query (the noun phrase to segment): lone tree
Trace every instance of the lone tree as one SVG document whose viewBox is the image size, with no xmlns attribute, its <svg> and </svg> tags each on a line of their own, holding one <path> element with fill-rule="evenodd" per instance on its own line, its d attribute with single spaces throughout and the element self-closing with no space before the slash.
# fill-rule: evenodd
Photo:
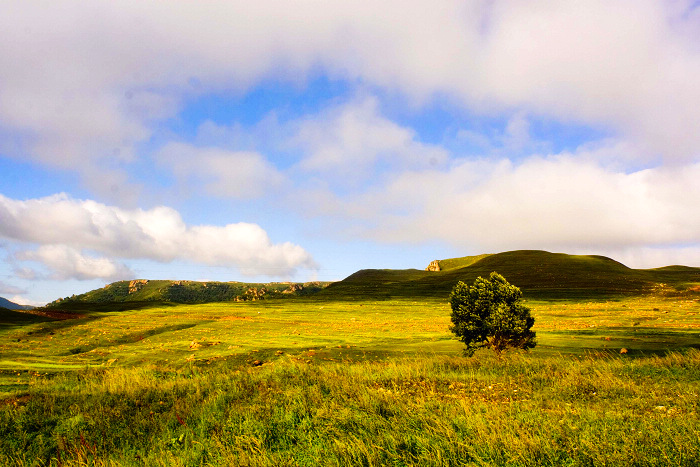
<svg viewBox="0 0 700 467">
<path fill-rule="evenodd" d="M 527 349 L 535 347 L 535 332 L 530 330 L 534 323 L 528 308 L 521 304 L 522 293 L 519 288 L 507 282 L 506 278 L 493 271 L 487 280 L 479 276 L 471 287 L 461 281 L 456 284 L 450 295 L 452 325 L 449 329 L 466 345 L 465 354 L 470 356 L 481 347 L 491 348 L 498 355 L 508 347 Z"/>
</svg>

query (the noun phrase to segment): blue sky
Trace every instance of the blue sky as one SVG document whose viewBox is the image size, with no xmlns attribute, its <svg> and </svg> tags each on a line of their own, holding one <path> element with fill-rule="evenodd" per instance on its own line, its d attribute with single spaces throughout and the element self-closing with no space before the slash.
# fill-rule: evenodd
<svg viewBox="0 0 700 467">
<path fill-rule="evenodd" d="M 21 303 L 39 304 L 95 288 L 116 280 L 139 278 L 262 281 L 339 280 L 361 268 L 423 268 L 434 259 L 526 248 L 608 255 L 633 267 L 654 267 L 672 264 L 700 265 L 700 60 L 700 8 L 692 1 L 617 0 L 574 2 L 496 0 L 492 1 L 278 2 L 121 2 L 116 4 L 71 2 L 7 2 L 0 25 L 0 295 Z"/>
</svg>

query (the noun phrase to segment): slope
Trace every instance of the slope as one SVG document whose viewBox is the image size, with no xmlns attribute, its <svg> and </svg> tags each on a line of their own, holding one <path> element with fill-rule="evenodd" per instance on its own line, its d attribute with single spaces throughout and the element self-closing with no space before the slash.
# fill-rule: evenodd
<svg viewBox="0 0 700 467">
<path fill-rule="evenodd" d="M 445 271 L 449 270 L 460 269 L 471 265 L 478 261 L 492 255 L 488 254 L 481 254 L 483 255 L 469 256 L 440 260 L 436 260 L 439 266 L 441 271 Z"/>
<path fill-rule="evenodd" d="M 373 269 L 360 270 L 341 281 L 333 283 L 272 283 L 208 282 L 153 280 L 120 281 L 83 294 L 54 301 L 46 307 L 65 311 L 94 310 L 114 311 L 148 307 L 166 303 L 196 303 L 258 300 L 271 298 L 312 296 L 320 300 L 341 300 L 405 298 L 429 298 L 446 299 L 453 286 L 460 280 L 471 283 L 479 276 L 487 276 L 493 271 L 499 272 L 510 282 L 521 288 L 528 298 L 604 298 L 623 295 L 638 295 L 660 290 L 700 290 L 700 268 L 673 266 L 643 270 L 630 268 L 610 258 L 592 255 L 572 255 L 535 250 L 520 250 L 501 253 L 440 260 L 441 271 Z"/>
<path fill-rule="evenodd" d="M 672 267 L 647 270 L 632 269 L 607 257 L 597 256 L 571 255 L 535 250 L 522 250 L 495 254 L 438 261 L 448 267 L 440 271 L 398 270 L 360 270 L 342 281 L 332 284 L 318 295 L 348 300 L 361 297 L 380 299 L 395 297 L 426 297 L 445 298 L 457 281 L 473 282 L 478 276 L 486 276 L 494 270 L 505 276 L 508 281 L 520 287 L 527 296 L 545 298 L 568 298 L 605 297 L 648 293 L 661 286 L 686 288 L 700 282 L 700 268 Z"/>
<path fill-rule="evenodd" d="M 28 312 L 23 312 L 19 310 L 11 309 L 0 307 L 0 328 L 7 326 L 16 326 L 41 322 L 51 321 L 51 318 L 43 316 L 32 314 Z"/>
<path fill-rule="evenodd" d="M 230 301 L 252 301 L 275 297 L 308 295 L 325 287 L 327 283 L 318 282 L 300 283 L 260 283 L 183 281 L 138 279 L 130 281 L 119 281 L 79 295 L 59 299 L 47 305 L 47 308 L 74 310 L 86 308 L 96 309 L 95 305 L 104 305 L 100 308 L 112 307 L 116 310 L 125 309 L 135 306 L 168 302 L 177 303 L 200 303 Z"/>
</svg>

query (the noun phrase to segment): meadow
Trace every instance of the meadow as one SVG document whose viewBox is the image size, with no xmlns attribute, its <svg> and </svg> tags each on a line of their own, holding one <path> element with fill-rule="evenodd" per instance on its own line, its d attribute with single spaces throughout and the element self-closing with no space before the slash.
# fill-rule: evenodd
<svg viewBox="0 0 700 467">
<path fill-rule="evenodd" d="M 120 311 L 83 312 L 74 319 L 0 323 L 0 465 L 183 465 L 571 465 L 700 465 L 700 302 L 697 293 L 616 297 L 605 299 L 546 299 L 525 301 L 536 320 L 538 346 L 530 352 L 510 351 L 499 358 L 484 350 L 469 358 L 462 356 L 462 345 L 449 331 L 449 304 L 438 299 L 335 300 L 310 297 L 233 303 L 183 304 L 151 303 Z"/>
</svg>

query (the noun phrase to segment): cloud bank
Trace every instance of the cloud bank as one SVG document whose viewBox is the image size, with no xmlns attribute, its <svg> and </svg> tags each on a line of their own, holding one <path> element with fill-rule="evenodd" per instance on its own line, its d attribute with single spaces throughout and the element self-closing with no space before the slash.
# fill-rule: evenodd
<svg viewBox="0 0 700 467">
<path fill-rule="evenodd" d="M 18 261 L 25 261 L 38 262 L 47 268 L 51 272 L 48 278 L 52 280 L 64 280 L 75 279 L 80 280 L 101 279 L 110 281 L 131 278 L 135 275 L 126 265 L 105 257 L 97 257 L 83 254 L 78 250 L 65 245 L 53 245 L 44 245 L 35 250 L 26 250 L 18 252 L 15 256 Z M 37 272 L 30 270 L 33 278 L 37 278 Z"/>
<path fill-rule="evenodd" d="M 261 154 L 249 151 L 232 151 L 215 147 L 200 147 L 185 143 L 170 142 L 160 149 L 155 156 L 157 163 L 167 171 L 172 172 L 181 187 L 191 186 L 197 188 L 203 186 L 205 191 L 214 196 L 244 199 L 260 197 L 267 191 L 274 190 L 285 182 L 285 177 Z"/>
<path fill-rule="evenodd" d="M 0 281 L 0 294 L 7 295 L 7 294 L 12 295 L 17 295 L 26 293 L 26 290 L 7 284 L 3 283 L 5 282 Z"/>
<path fill-rule="evenodd" d="M 202 225 L 188 226 L 174 209 L 160 206 L 149 210 L 126 210 L 92 201 L 75 200 L 64 194 L 44 198 L 22 201 L 0 196 L 0 236 L 26 244 L 40 245 L 37 250 L 24 250 L 16 254 L 19 261 L 38 261 L 52 270 L 54 278 L 125 278 L 131 274 L 130 270 L 110 258 L 139 258 L 168 263 L 177 260 L 214 266 L 234 267 L 247 275 L 263 275 L 281 277 L 292 275 L 297 268 L 316 268 L 314 260 L 302 247 L 289 243 L 273 243 L 265 231 L 256 224 L 238 223 L 221 226 Z"/>
<path fill-rule="evenodd" d="M 417 140 L 415 132 L 409 128 L 401 126 L 381 115 L 377 99 L 365 97 L 326 109 L 319 114 L 302 118 L 289 124 L 295 131 L 288 144 L 301 148 L 304 156 L 299 163 L 299 167 L 302 171 L 322 175 L 337 185 L 356 184 L 376 174 L 378 166 L 384 169 L 401 171 L 405 170 L 427 168 L 445 164 L 449 157 L 448 151 L 435 145 L 424 144 Z"/>
<path fill-rule="evenodd" d="M 691 1 L 621 0 L 592 0 L 584 3 L 510 0 L 432 3 L 399 0 L 358 4 L 338 1 L 290 3 L 272 1 L 184 3 L 176 5 L 149 1 L 117 5 L 76 2 L 12 2 L 4 7 L 0 40 L 0 122 L 24 155 L 57 167 L 102 167 L 107 159 L 128 163 L 135 157 L 134 145 L 151 137 L 156 121 L 177 114 L 185 98 L 225 90 L 243 91 L 268 78 L 301 82 L 319 70 L 332 77 L 363 81 L 402 93 L 420 104 L 436 94 L 448 95 L 466 105 L 484 111 L 525 108 L 543 115 L 605 127 L 647 145 L 651 154 L 684 161 L 697 157 L 700 89 L 691 77 L 700 75 L 700 14 Z"/>
<path fill-rule="evenodd" d="M 517 165 L 507 160 L 483 162 L 465 162 L 454 167 L 451 171 L 439 174 L 413 173 L 398 177 L 385 193 L 384 202 L 370 205 L 388 218 L 397 206 L 421 211 L 421 215 L 410 218 L 396 216 L 381 226 L 380 230 L 386 239 L 400 237 L 415 242 L 429 235 L 435 235 L 463 248 L 472 247 L 478 250 L 497 251 L 506 248 L 603 248 L 608 249 L 649 245 L 660 247 L 694 244 L 700 236 L 700 219 L 687 214 L 693 211 L 700 196 L 697 181 L 700 174 L 700 163 L 681 170 L 668 169 L 648 169 L 630 173 L 608 171 L 596 163 L 584 161 L 568 156 L 558 156 L 549 158 L 531 158 Z"/>
</svg>

